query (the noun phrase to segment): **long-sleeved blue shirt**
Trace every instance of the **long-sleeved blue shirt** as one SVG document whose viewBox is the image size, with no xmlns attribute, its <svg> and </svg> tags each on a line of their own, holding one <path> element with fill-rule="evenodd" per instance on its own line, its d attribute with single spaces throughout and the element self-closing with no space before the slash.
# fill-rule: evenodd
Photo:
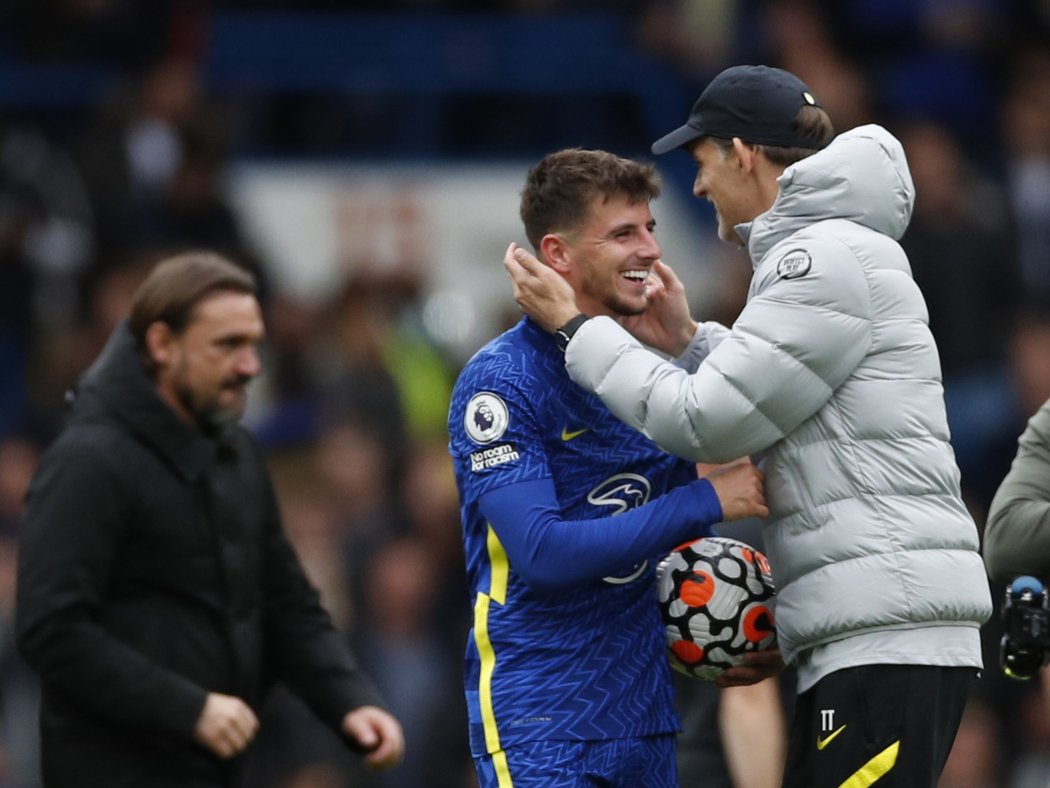
<svg viewBox="0 0 1050 788">
<path fill-rule="evenodd" d="M 454 390 L 449 420 L 450 444 L 460 496 L 465 554 L 475 616 L 466 657 L 466 686 L 473 754 L 491 753 L 514 743 L 538 739 L 602 739 L 667 733 L 679 730 L 655 590 L 655 565 L 675 546 L 707 534 L 723 514 L 711 484 L 696 478 L 695 466 L 665 453 L 639 433 L 620 423 L 599 400 L 570 381 L 554 339 L 526 319 L 479 351 L 464 368 Z"/>
</svg>

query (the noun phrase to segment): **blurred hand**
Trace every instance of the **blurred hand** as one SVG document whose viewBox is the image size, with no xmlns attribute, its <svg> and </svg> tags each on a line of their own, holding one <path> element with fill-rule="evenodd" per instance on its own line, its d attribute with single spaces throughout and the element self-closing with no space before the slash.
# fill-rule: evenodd
<svg viewBox="0 0 1050 788">
<path fill-rule="evenodd" d="M 658 260 L 654 264 L 646 284 L 647 308 L 643 313 L 621 319 L 622 325 L 641 342 L 675 357 L 679 356 L 686 348 L 696 332 L 697 324 L 691 318 L 684 287 L 670 267 Z"/>
<path fill-rule="evenodd" d="M 259 722 L 251 708 L 240 698 L 213 692 L 208 694 L 203 708 L 194 728 L 194 739 L 220 757 L 226 759 L 231 758 L 245 750 L 258 731 Z"/>
<path fill-rule="evenodd" d="M 749 458 L 742 459 L 723 465 L 697 465 L 699 475 L 711 482 L 722 508 L 724 522 L 749 517 L 765 518 L 769 514 L 764 495 L 764 474 L 752 464 Z"/>
<path fill-rule="evenodd" d="M 574 290 L 565 279 L 516 243 L 511 243 L 505 254 L 504 265 L 512 281 L 514 297 L 522 311 L 529 316 L 551 334 L 581 312 L 576 305 Z"/>
<path fill-rule="evenodd" d="M 403 757 L 405 745 L 402 728 L 396 718 L 384 710 L 374 706 L 362 706 L 346 714 L 342 722 L 343 733 L 356 743 L 366 754 L 364 758 L 366 765 L 377 770 L 386 770 L 396 765 Z"/>
<path fill-rule="evenodd" d="M 763 651 L 745 652 L 741 663 L 726 670 L 713 682 L 721 688 L 754 684 L 771 677 L 779 674 L 785 667 L 779 648 L 774 647 Z"/>
</svg>

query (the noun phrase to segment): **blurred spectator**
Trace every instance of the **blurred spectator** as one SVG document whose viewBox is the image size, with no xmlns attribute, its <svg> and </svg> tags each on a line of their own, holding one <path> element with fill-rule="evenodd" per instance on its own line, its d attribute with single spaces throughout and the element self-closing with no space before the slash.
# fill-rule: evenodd
<svg viewBox="0 0 1050 788">
<path fill-rule="evenodd" d="M 396 320 L 403 303 L 415 289 L 415 283 L 364 273 L 349 276 L 343 291 L 332 302 L 320 344 L 311 360 L 316 385 L 323 394 L 326 408 L 355 416 L 361 425 L 383 440 L 389 452 L 398 460 L 402 456 L 407 435 L 406 419 L 400 389 L 385 361 L 385 350 L 395 331 Z"/>
<path fill-rule="evenodd" d="M 339 532 L 338 554 L 345 563 L 350 605 L 356 623 L 366 597 L 365 580 L 368 565 L 383 543 L 406 532 L 393 475 L 401 470 L 392 466 L 389 447 L 382 438 L 360 424 L 354 415 L 346 415 L 325 423 L 312 447 L 314 468 L 321 486 L 319 493 L 329 506 Z"/>
<path fill-rule="evenodd" d="M 147 241 L 157 244 L 208 247 L 242 260 L 246 257 L 245 243 L 236 216 L 226 202 L 221 190 L 221 179 L 226 161 L 226 153 L 222 141 L 216 138 L 216 131 L 197 124 L 184 130 L 182 137 L 182 155 L 170 178 L 157 210 L 145 213 L 137 230 Z"/>
<path fill-rule="evenodd" d="M 452 386 L 453 371 L 419 324 L 417 302 L 410 313 L 404 316 L 384 350 L 385 362 L 398 385 L 409 435 L 416 440 L 432 439 L 446 435 L 446 421 Z"/>
<path fill-rule="evenodd" d="M 269 466 L 274 469 L 278 495 L 287 530 L 307 575 L 320 592 L 322 603 L 336 625 L 342 632 L 349 632 L 354 624 L 354 601 L 350 597 L 346 563 L 342 559 L 343 530 L 330 500 L 322 494 L 315 467 L 303 450 L 271 452 Z"/>
<path fill-rule="evenodd" d="M 77 279 L 93 254 L 92 209 L 78 172 L 71 159 L 33 127 L 0 122 L 0 437 L 13 431 L 28 419 L 28 384 L 26 369 L 33 354 L 36 334 L 43 326 L 68 326 L 77 306 Z"/>
<path fill-rule="evenodd" d="M 1017 260 L 1017 235 L 1003 187 L 968 158 L 952 133 L 937 121 L 917 119 L 901 123 L 900 136 L 909 160 L 916 191 L 916 201 L 911 222 L 901 242 L 912 263 L 913 276 L 923 292 L 940 357 L 953 445 L 961 471 L 964 494 L 979 524 L 1012 455 L 1008 440 L 1015 435 L 1016 419 L 1013 390 L 1008 372 L 1007 346 L 1022 293 Z"/>
<path fill-rule="evenodd" d="M 219 179 L 226 160 L 226 125 L 222 108 L 204 94 L 198 64 L 187 56 L 172 56 L 161 60 L 131 82 L 126 95 L 118 95 L 110 105 L 101 108 L 80 148 L 81 165 L 96 212 L 96 223 L 100 246 L 99 263 L 104 266 L 122 258 L 126 250 L 147 247 L 208 247 L 242 262 L 247 256 L 236 221 L 219 190 Z"/>
<path fill-rule="evenodd" d="M 908 157 L 917 194 L 913 217 L 902 241 L 912 263 L 913 274 L 927 300 L 931 327 L 938 345 L 943 373 L 946 379 L 978 370 L 983 374 L 990 365 L 1002 363 L 1013 316 L 1021 298 L 1017 259 L 1017 235 L 1009 216 L 1004 190 L 988 177 L 983 176 L 967 158 L 948 129 L 933 121 L 916 121 L 899 130 Z"/>
<path fill-rule="evenodd" d="M 460 665 L 470 626 L 469 617 L 464 614 L 470 603 L 460 527 L 458 502 L 447 436 L 413 444 L 402 480 L 400 495 L 409 532 L 425 549 L 431 564 L 436 568 L 437 581 L 431 591 L 431 613 L 433 633 L 453 668 L 452 683 L 457 689 L 461 682 Z M 473 763 L 469 760 L 466 736 L 467 727 L 445 730 L 445 736 L 452 739 L 448 749 L 464 756 L 464 765 L 473 775 Z M 462 692 L 457 692 L 448 702 L 466 715 Z"/>
<path fill-rule="evenodd" d="M 1011 81 L 1003 108 L 1003 130 L 1010 201 L 1017 220 L 1022 283 L 1027 296 L 1045 309 L 1050 309 L 1050 48 L 1021 50 L 1017 54 L 1012 67 Z"/>
<path fill-rule="evenodd" d="M 31 723 L 38 717 L 39 701 L 39 684 L 34 673 L 16 652 L 13 627 L 18 529 L 25 494 L 40 457 L 40 447 L 32 441 L 21 437 L 0 438 L 0 788 L 35 788 L 41 784 L 39 765 L 39 739 L 36 725 Z"/>
<path fill-rule="evenodd" d="M 451 661 L 438 636 L 442 629 L 435 614 L 435 593 L 441 583 L 444 566 L 433 558 L 426 542 L 414 535 L 393 539 L 382 546 L 369 564 L 367 582 L 367 614 L 358 646 L 363 663 L 375 679 L 391 710 L 403 724 L 406 738 L 406 757 L 399 766 L 376 780 L 376 785 L 385 788 L 413 788 L 424 785 L 430 788 L 453 788 L 457 785 L 454 766 L 470 761 L 465 741 L 459 741 L 460 748 L 449 748 L 450 741 L 456 741 L 448 723 L 449 711 L 455 709 L 461 716 L 466 713 L 457 684 L 459 677 L 459 660 Z"/>
<path fill-rule="evenodd" d="M 825 5 L 808 0 L 774 0 L 756 3 L 745 0 L 720 0 L 713 2 L 694 0 L 660 0 L 645 4 L 638 30 L 642 46 L 659 56 L 668 59 L 697 92 L 722 68 L 735 62 L 764 63 L 781 67 L 795 73 L 813 89 L 838 130 L 845 130 L 873 120 L 871 88 L 864 73 L 842 53 L 842 48 L 829 29 Z"/>
<path fill-rule="evenodd" d="M 821 104 L 831 119 L 838 133 L 875 120 L 871 87 L 863 71 L 845 55 L 831 34 L 826 20 L 818 5 L 810 0 L 776 0 L 768 5 L 761 28 L 764 34 L 771 59 L 787 70 L 798 75 L 820 98 Z"/>
<path fill-rule="evenodd" d="M 996 104 L 995 56 L 1010 28 L 1010 5 L 990 0 L 846 0 L 841 3 L 820 3 L 834 36 L 877 84 L 876 106 L 880 112 L 898 114 L 923 113 L 953 127 L 970 145 L 980 143 L 987 135 L 987 108 Z"/>
<path fill-rule="evenodd" d="M 322 319 L 317 309 L 290 294 L 274 289 L 267 307 L 268 332 L 265 350 L 265 370 L 260 379 L 259 406 L 247 415 L 262 446 L 274 449 L 303 444 L 315 438 L 320 425 L 318 380 L 311 363 L 322 338 Z"/>
<path fill-rule="evenodd" d="M 423 285 L 421 277 L 409 271 L 380 272 L 363 268 L 348 275 L 345 287 L 330 303 L 311 345 L 281 356 L 288 369 L 304 368 L 318 397 L 315 407 L 316 429 L 322 429 L 326 419 L 347 420 L 383 443 L 389 481 L 394 484 L 410 440 L 444 438 L 452 371 L 419 326 L 419 300 Z"/>
<path fill-rule="evenodd" d="M 685 79 L 700 85 L 718 71 L 731 58 L 736 32 L 740 26 L 740 0 L 658 0 L 643 4 L 638 25 L 639 42 L 642 48 L 668 60 Z"/>
<path fill-rule="evenodd" d="M 1041 305 L 1036 307 L 1026 307 L 1018 311 L 1011 337 L 1009 354 L 1014 384 L 1016 388 L 1019 413 L 1022 418 L 1021 425 L 1050 397 L 1050 311 Z M 1021 430 L 1017 429 L 1010 438 L 1013 444 Z"/>
</svg>

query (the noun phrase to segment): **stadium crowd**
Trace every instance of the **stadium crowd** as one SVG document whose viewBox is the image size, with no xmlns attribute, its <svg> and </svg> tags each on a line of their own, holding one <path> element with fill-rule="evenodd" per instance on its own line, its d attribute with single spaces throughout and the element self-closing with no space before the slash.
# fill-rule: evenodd
<svg viewBox="0 0 1050 788">
<path fill-rule="evenodd" d="M 428 268 L 415 258 L 392 270 L 354 269 L 324 305 L 305 305 L 275 285 L 267 264 L 272 251 L 251 245 L 224 189 L 227 170 L 242 155 L 297 159 L 397 157 L 399 149 L 369 130 L 370 119 L 388 129 L 395 102 L 306 87 L 296 93 L 257 91 L 249 98 L 209 91 L 205 71 L 213 20 L 225 13 L 502 15 L 510 21 L 593 13 L 628 21 L 633 51 L 666 65 L 689 100 L 725 65 L 758 61 L 787 68 L 814 88 L 840 131 L 875 120 L 903 140 L 919 197 L 903 243 L 926 298 L 941 355 L 949 417 L 966 499 L 980 527 L 1029 416 L 1050 397 L 1050 5 L 1039 0 L 845 0 L 645 0 L 408 0 L 377 2 L 250 0 L 167 0 L 147 4 L 121 0 L 11 0 L 0 24 L 0 279 L 0 787 L 36 787 L 36 680 L 14 650 L 11 619 L 21 498 L 38 458 L 61 424 L 66 391 L 100 349 L 151 263 L 175 250 L 209 247 L 244 263 L 260 277 L 268 330 L 266 373 L 253 392 L 248 421 L 267 450 L 289 531 L 309 574 L 405 728 L 409 751 L 401 767 L 373 776 L 289 695 L 275 694 L 266 710 L 249 784 L 260 788 L 472 785 L 460 667 L 469 618 L 457 504 L 445 423 L 452 382 L 463 361 L 427 334 L 420 313 L 428 285 Z M 969 705 L 941 788 L 1034 788 L 1050 782 L 1050 681 L 1011 682 L 998 671 L 998 617 L 985 627 L 985 670 Z M 531 158 L 578 141 L 570 136 L 538 139 L 523 123 L 494 123 L 490 113 L 515 102 L 492 97 L 465 103 L 441 143 L 459 160 L 486 129 L 485 157 Z M 29 99 L 9 86 L 26 66 L 91 63 L 111 78 L 103 101 Z M 703 285 L 722 294 L 710 317 L 729 323 L 743 304 L 745 273 L 736 263 L 715 268 L 725 279 Z M 594 112 L 594 123 L 612 123 L 619 98 L 607 97 L 609 112 Z M 587 138 L 613 147 L 625 139 L 606 130 Z M 652 140 L 634 139 L 632 155 Z"/>
</svg>

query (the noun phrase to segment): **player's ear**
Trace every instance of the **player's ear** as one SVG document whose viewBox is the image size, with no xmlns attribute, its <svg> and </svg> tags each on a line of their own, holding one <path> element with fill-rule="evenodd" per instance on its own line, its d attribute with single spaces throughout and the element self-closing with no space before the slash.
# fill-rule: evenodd
<svg viewBox="0 0 1050 788">
<path fill-rule="evenodd" d="M 563 274 L 568 272 L 570 265 L 568 245 L 560 235 L 555 233 L 546 234 L 541 240 L 538 249 L 542 259 L 553 269 Z"/>
<path fill-rule="evenodd" d="M 175 336 L 168 324 L 162 321 L 155 321 L 148 326 L 145 337 L 145 346 L 151 362 L 158 367 L 164 367 L 171 363 Z"/>
<path fill-rule="evenodd" d="M 755 148 L 738 137 L 734 137 L 732 141 L 733 151 L 741 167 L 744 172 L 749 172 L 755 167 L 756 163 L 757 152 Z"/>
</svg>

